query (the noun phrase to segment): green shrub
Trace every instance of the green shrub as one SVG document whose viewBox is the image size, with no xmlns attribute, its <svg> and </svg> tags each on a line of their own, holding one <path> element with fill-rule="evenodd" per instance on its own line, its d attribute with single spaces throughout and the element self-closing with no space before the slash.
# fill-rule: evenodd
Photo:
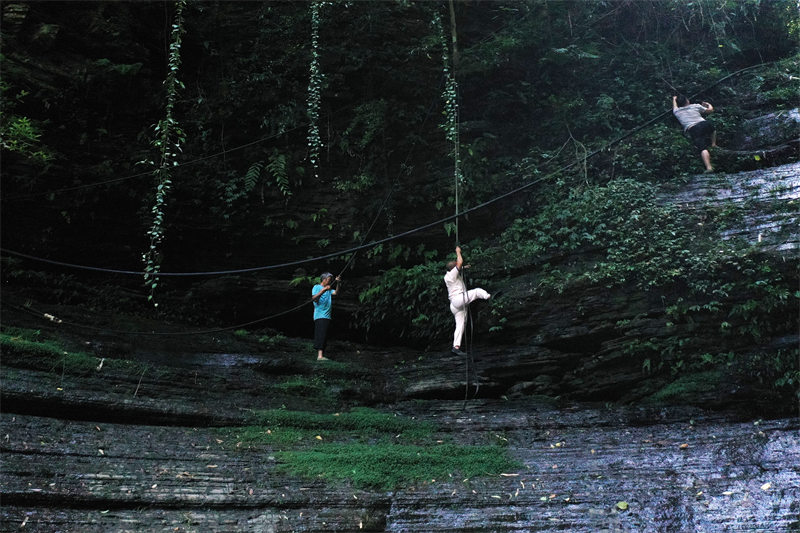
<svg viewBox="0 0 800 533">
<path fill-rule="evenodd" d="M 448 330 L 452 319 L 447 306 L 447 296 L 443 280 L 444 270 L 442 263 L 427 262 L 409 267 L 396 267 L 382 273 L 378 281 L 359 294 L 361 305 L 355 314 L 356 323 L 368 332 L 379 327 L 386 327 L 396 335 L 415 339 L 424 338 L 433 339 L 440 338 L 443 332 Z M 393 324 L 401 324 L 402 328 L 397 331 Z"/>
</svg>

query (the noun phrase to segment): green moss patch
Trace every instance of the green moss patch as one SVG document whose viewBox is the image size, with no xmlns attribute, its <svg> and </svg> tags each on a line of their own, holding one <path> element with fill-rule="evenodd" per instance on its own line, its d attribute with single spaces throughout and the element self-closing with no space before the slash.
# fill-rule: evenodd
<svg viewBox="0 0 800 533">
<path fill-rule="evenodd" d="M 0 348 L 3 354 L 3 365 L 50 371 L 57 367 L 71 373 L 82 373 L 90 371 L 97 366 L 99 362 L 97 358 L 81 352 L 71 352 L 65 350 L 55 342 L 43 340 L 34 340 L 36 336 L 23 331 L 15 332 L 0 332 Z"/>
<path fill-rule="evenodd" d="M 0 349 L 3 355 L 2 362 L 4 367 L 12 367 L 39 370 L 48 372 L 55 371 L 73 375 L 85 375 L 97 370 L 101 360 L 94 356 L 83 352 L 67 350 L 55 341 L 41 338 L 38 331 L 13 328 L 4 328 L 0 335 Z M 132 361 L 112 359 L 104 361 L 104 369 L 109 370 L 119 370 L 130 375 L 141 373 L 148 366 Z"/>
<path fill-rule="evenodd" d="M 257 413 L 260 424 L 241 428 L 219 430 L 231 433 L 239 443 L 260 444 L 276 447 L 281 470 L 299 476 L 337 481 L 349 481 L 356 486 L 382 489 L 386 490 L 413 483 L 447 479 L 451 476 L 470 477 L 516 470 L 520 467 L 508 457 L 507 450 L 500 446 L 461 446 L 434 439 L 435 428 L 432 424 L 367 408 L 355 408 L 348 412 L 325 414 L 298 411 L 272 410 Z"/>
<path fill-rule="evenodd" d="M 312 395 L 326 397 L 333 397 L 329 388 L 321 377 L 317 376 L 310 376 L 312 377 L 297 375 L 299 376 L 293 376 L 278 384 L 273 387 L 278 391 L 288 394 L 294 394 L 307 396 Z"/>
<path fill-rule="evenodd" d="M 321 414 L 301 411 L 271 410 L 257 412 L 258 421 L 264 426 L 287 427 L 320 431 L 341 432 L 357 431 L 364 435 L 397 434 L 414 434 L 416 439 L 431 435 L 434 429 L 432 425 L 404 417 L 367 408 L 354 408 L 348 412 L 329 414 Z"/>
<path fill-rule="evenodd" d="M 276 453 L 277 458 L 284 463 L 279 467 L 288 472 L 306 477 L 320 478 L 333 481 L 348 480 L 358 487 L 368 487 L 388 490 L 411 483 L 428 482 L 447 479 L 456 474 L 461 477 L 497 474 L 518 469 L 519 465 L 509 459 L 504 448 L 493 446 L 461 446 L 449 444 L 426 446 L 387 444 L 376 445 L 331 443 L 321 445 L 309 450 L 295 450 Z"/>
</svg>

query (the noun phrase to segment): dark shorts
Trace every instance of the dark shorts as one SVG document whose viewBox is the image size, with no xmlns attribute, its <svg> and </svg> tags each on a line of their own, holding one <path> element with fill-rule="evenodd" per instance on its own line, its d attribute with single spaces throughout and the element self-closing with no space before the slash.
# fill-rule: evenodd
<svg viewBox="0 0 800 533">
<path fill-rule="evenodd" d="M 315 328 L 314 335 L 314 348 L 317 350 L 325 350 L 327 342 L 327 336 L 328 330 L 331 320 L 329 319 L 320 318 L 314 321 Z"/>
<path fill-rule="evenodd" d="M 710 147 L 712 143 L 712 139 L 715 129 L 712 123 L 706 120 L 701 121 L 688 129 L 687 133 L 698 152 L 705 150 Z"/>
</svg>

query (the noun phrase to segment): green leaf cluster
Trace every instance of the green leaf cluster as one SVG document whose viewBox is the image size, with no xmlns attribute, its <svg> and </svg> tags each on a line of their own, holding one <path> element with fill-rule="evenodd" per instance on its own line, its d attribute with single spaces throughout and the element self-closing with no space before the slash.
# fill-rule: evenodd
<svg viewBox="0 0 800 533">
<path fill-rule="evenodd" d="M 29 93 L 21 89 L 13 98 L 9 98 L 8 94 L 11 89 L 10 84 L 4 80 L 0 80 L 0 148 L 20 154 L 24 157 L 38 164 L 44 164 L 51 160 L 53 156 L 50 150 L 41 144 L 41 127 L 30 118 L 26 116 L 22 116 L 14 113 L 14 109 Z M 4 58 L 0 54 L 0 62 Z"/>
<path fill-rule="evenodd" d="M 436 339 L 449 329 L 452 318 L 447 307 L 447 297 L 442 279 L 444 275 L 443 265 L 437 262 L 427 262 L 405 267 L 397 266 L 383 272 L 378 280 L 359 294 L 360 305 L 355 314 L 354 321 L 368 333 L 373 330 L 390 331 L 399 336 L 414 339 Z"/>
</svg>

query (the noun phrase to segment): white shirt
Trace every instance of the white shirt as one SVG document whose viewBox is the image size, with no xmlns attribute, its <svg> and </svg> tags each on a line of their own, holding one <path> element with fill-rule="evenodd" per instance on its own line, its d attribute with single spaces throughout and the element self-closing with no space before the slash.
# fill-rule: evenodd
<svg viewBox="0 0 800 533">
<path fill-rule="evenodd" d="M 673 113 L 683 127 L 685 131 L 700 122 L 705 120 L 702 115 L 706 111 L 705 107 L 699 104 L 690 104 L 673 110 Z"/>
<path fill-rule="evenodd" d="M 448 291 L 448 297 L 451 301 L 455 298 L 462 298 L 462 296 L 466 291 L 466 287 L 460 275 L 458 267 L 454 267 L 443 277 Z"/>
</svg>

